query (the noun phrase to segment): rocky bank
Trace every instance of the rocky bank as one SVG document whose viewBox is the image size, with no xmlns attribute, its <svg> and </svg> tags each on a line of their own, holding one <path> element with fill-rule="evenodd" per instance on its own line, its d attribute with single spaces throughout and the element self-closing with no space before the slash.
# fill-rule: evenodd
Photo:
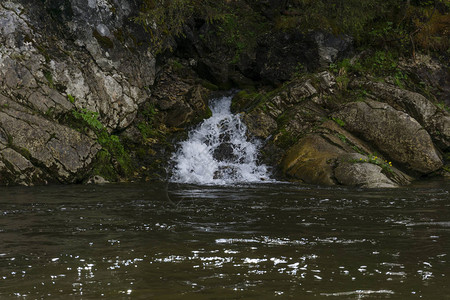
<svg viewBox="0 0 450 300">
<path fill-rule="evenodd" d="M 197 21 L 186 24 L 184 36 L 173 40 L 174 52 L 152 53 L 148 33 L 132 21 L 141 7 L 138 0 L 72 0 L 56 1 L 7 0 L 0 3 L 0 185 L 28 185 L 54 183 L 75 183 L 164 179 L 168 160 L 176 142 L 186 136 L 187 129 L 209 116 L 208 99 L 220 89 L 241 88 L 233 100 L 233 110 L 242 114 L 251 136 L 264 141 L 261 159 L 274 169 L 274 177 L 322 185 L 349 185 L 367 187 L 396 187 L 427 176 L 447 174 L 450 149 L 450 106 L 449 67 L 428 56 L 418 55 L 414 61 L 406 59 L 398 63 L 398 69 L 409 79 L 400 81 L 389 76 L 375 77 L 362 71 L 350 71 L 351 67 L 336 65 L 345 58 L 353 66 L 364 60 L 364 54 L 355 50 L 352 37 L 316 31 L 305 34 L 298 32 L 268 32 L 258 38 L 254 46 L 237 54 L 211 32 L 211 23 Z"/>
</svg>

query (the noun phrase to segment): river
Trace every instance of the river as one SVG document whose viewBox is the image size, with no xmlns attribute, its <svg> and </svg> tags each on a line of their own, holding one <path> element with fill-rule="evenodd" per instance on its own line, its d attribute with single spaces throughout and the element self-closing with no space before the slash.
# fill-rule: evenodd
<svg viewBox="0 0 450 300">
<path fill-rule="evenodd" d="M 222 186 L 203 186 L 172 183 L 168 185 L 169 201 L 164 184 L 121 184 L 30 187 L 0 187 L 0 299 L 269 299 L 273 298 L 316 299 L 450 299 L 450 184 L 448 180 L 434 180 L 396 189 L 365 190 L 354 188 L 323 187 L 276 183 Z"/>
</svg>

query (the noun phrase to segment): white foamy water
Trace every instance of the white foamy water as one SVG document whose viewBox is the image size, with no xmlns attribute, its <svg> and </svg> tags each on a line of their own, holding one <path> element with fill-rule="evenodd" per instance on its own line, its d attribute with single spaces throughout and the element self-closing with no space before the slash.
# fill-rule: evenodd
<svg viewBox="0 0 450 300">
<path fill-rule="evenodd" d="M 239 115 L 232 114 L 230 110 L 231 101 L 231 97 L 223 97 L 218 99 L 214 99 L 211 103 L 212 116 L 206 120 L 197 128 L 189 133 L 189 137 L 187 141 L 182 142 L 178 151 L 173 155 L 172 160 L 174 164 L 173 173 L 171 180 L 175 182 L 184 183 L 207 184 L 227 185 L 228 184 L 270 181 L 269 173 L 266 166 L 258 164 L 258 143 L 249 140 L 246 134 L 247 127 L 241 122 Z"/>
</svg>

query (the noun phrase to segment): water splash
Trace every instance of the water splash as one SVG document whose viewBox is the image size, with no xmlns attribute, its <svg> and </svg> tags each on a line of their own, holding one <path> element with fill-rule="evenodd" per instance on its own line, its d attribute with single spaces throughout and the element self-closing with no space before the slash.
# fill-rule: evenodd
<svg viewBox="0 0 450 300">
<path fill-rule="evenodd" d="M 265 165 L 259 165 L 257 161 L 259 144 L 257 142 L 249 140 L 246 134 L 247 127 L 242 123 L 238 114 L 232 114 L 230 110 L 231 100 L 231 96 L 214 99 L 210 106 L 212 112 L 212 116 L 206 120 L 197 128 L 190 133 L 187 141 L 182 142 L 178 151 L 173 155 L 172 160 L 174 164 L 172 181 L 182 183 L 208 184 L 227 185 L 227 184 L 270 181 L 269 171 Z"/>
</svg>

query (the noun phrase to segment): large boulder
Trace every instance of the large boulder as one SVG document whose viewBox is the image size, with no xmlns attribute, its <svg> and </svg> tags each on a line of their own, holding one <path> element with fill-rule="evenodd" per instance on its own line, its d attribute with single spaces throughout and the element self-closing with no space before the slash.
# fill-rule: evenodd
<svg viewBox="0 0 450 300">
<path fill-rule="evenodd" d="M 384 154 L 393 161 L 397 162 L 407 169 L 420 174 L 427 174 L 437 170 L 443 166 L 443 162 L 441 156 L 435 147 L 429 134 L 416 120 L 407 114 L 397 110 L 387 104 L 371 100 L 349 103 L 337 112 L 333 114 L 333 118 L 340 119 L 344 124 L 344 128 L 371 143 Z"/>
<path fill-rule="evenodd" d="M 366 156 L 357 153 L 353 153 L 341 157 L 341 159 L 334 171 L 334 175 L 338 183 L 347 186 L 357 186 L 367 188 L 390 188 L 399 186 L 393 180 L 389 179 L 387 175 L 383 173 L 383 168 L 376 164 L 368 161 Z"/>
<path fill-rule="evenodd" d="M 390 84 L 366 80 L 354 80 L 350 85 L 354 88 L 364 88 L 379 99 L 387 103 L 395 109 L 405 112 L 419 122 L 427 131 L 436 143 L 442 150 L 446 151 L 450 150 L 450 113 L 436 106 L 436 105 L 421 94 L 402 89 Z"/>
<path fill-rule="evenodd" d="M 327 121 L 314 133 L 306 135 L 287 151 L 282 163 L 283 172 L 289 178 L 312 184 L 327 185 L 342 185 L 355 186 L 369 188 L 377 188 L 394 187 L 407 184 L 411 182 L 412 178 L 400 171 L 385 159 L 372 155 L 375 149 L 342 128 L 332 121 Z"/>
<path fill-rule="evenodd" d="M 345 154 L 345 151 L 339 147 L 330 143 L 321 136 L 319 135 L 308 135 L 300 140 L 300 141 L 287 152 L 283 162 L 283 172 L 291 178 L 299 179 L 307 183 L 326 185 L 334 185 L 336 184 L 333 173 L 333 165 L 339 156 Z"/>
</svg>

